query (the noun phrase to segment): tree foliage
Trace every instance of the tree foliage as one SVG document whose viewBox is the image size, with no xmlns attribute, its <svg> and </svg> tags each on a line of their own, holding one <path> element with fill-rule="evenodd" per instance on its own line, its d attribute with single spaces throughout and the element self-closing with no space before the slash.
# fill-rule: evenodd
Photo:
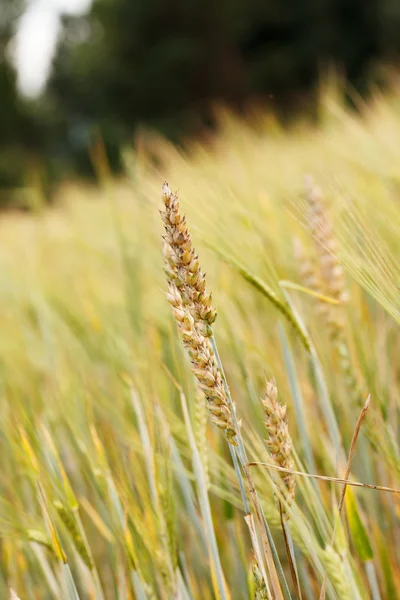
<svg viewBox="0 0 400 600">
<path fill-rule="evenodd" d="M 87 172 L 90 167 L 87 150 L 95 132 L 100 131 L 115 170 L 119 168 L 119 152 L 122 145 L 131 141 L 137 127 L 143 125 L 157 129 L 176 141 L 213 125 L 213 103 L 223 102 L 241 111 L 253 99 L 268 101 L 281 115 L 292 115 L 305 106 L 312 109 L 320 72 L 330 63 L 339 65 L 350 83 L 360 92 L 364 92 L 377 64 L 393 56 L 400 48 L 400 39 L 397 34 L 400 18 L 400 6 L 396 0 L 262 0 L 95 0 L 88 15 L 81 17 L 64 17 L 61 38 L 48 88 L 40 102 L 29 108 L 16 95 L 14 74 L 7 60 L 0 62 L 0 76 L 3 80 L 0 113 L 0 134 L 12 157 L 12 148 L 36 147 L 49 158 L 53 172 L 64 173 L 70 168 Z M 8 7 L 6 22 L 12 24 L 17 4 L 12 0 L 2 0 Z M 13 29 L 7 24 L 7 41 Z"/>
</svg>

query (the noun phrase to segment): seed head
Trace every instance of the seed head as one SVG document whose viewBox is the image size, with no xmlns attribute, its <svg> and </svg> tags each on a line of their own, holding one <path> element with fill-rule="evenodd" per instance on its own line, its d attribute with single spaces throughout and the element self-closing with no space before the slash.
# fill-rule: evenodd
<svg viewBox="0 0 400 600">
<path fill-rule="evenodd" d="M 332 546 L 328 545 L 322 554 L 323 563 L 325 567 L 327 574 L 339 597 L 343 600 L 350 600 L 353 594 L 352 594 L 348 580 L 345 566 L 340 556 Z"/>
<path fill-rule="evenodd" d="M 319 263 L 321 277 L 324 288 L 322 292 L 334 298 L 344 304 L 348 299 L 348 294 L 345 288 L 345 281 L 343 269 L 336 255 L 337 248 L 332 226 L 327 209 L 324 205 L 322 192 L 320 188 L 316 185 L 311 177 L 307 177 L 305 184 L 306 194 L 309 206 L 309 226 L 315 242 Z"/>
<path fill-rule="evenodd" d="M 166 297 L 171 305 L 181 338 L 190 358 L 193 373 L 197 379 L 206 399 L 206 405 L 211 421 L 226 433 L 227 440 L 236 445 L 234 424 L 221 371 L 218 366 L 210 340 L 212 333 L 211 326 L 216 317 L 216 311 L 212 304 L 212 295 L 206 291 L 205 277 L 200 269 L 198 257 L 193 248 L 191 238 L 186 226 L 186 218 L 180 215 L 177 195 L 173 193 L 166 182 L 161 190 L 165 209 L 161 214 L 166 233 L 164 237 L 163 251 L 169 288 Z"/>
<path fill-rule="evenodd" d="M 255 587 L 254 592 L 255 592 L 254 596 L 254 600 L 268 600 L 268 591 L 265 582 L 258 565 L 256 561 L 253 564 L 253 574 Z"/>
<path fill-rule="evenodd" d="M 168 279 L 175 282 L 180 291 L 184 305 L 188 306 L 189 311 L 196 320 L 203 321 L 205 325 L 210 325 L 215 321 L 216 311 L 211 302 L 211 294 L 207 294 L 205 278 L 200 268 L 198 257 L 193 247 L 191 237 L 187 228 L 185 216 L 181 216 L 179 203 L 177 195 L 172 192 L 167 183 L 164 183 L 162 190 L 162 197 L 165 209 L 161 214 L 165 229 L 163 249 L 166 270 Z"/>
<path fill-rule="evenodd" d="M 292 454 L 292 443 L 288 428 L 286 412 L 286 406 L 279 403 L 277 387 L 274 379 L 271 379 L 266 382 L 265 394 L 262 403 L 266 417 L 265 426 L 269 436 L 266 444 L 269 450 L 271 457 L 278 466 L 288 469 L 294 469 L 294 464 Z M 286 489 L 286 500 L 289 505 L 293 502 L 295 494 L 295 480 L 293 474 L 280 472 L 280 476 Z"/>
</svg>

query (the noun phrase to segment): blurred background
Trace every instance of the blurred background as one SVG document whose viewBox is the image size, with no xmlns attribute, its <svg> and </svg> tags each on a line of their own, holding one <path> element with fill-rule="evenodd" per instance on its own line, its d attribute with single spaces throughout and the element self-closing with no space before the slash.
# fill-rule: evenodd
<svg viewBox="0 0 400 600">
<path fill-rule="evenodd" d="M 135 143 L 139 131 L 150 130 L 159 132 L 182 145 L 196 137 L 204 139 L 218 127 L 214 108 L 222 104 L 243 115 L 256 106 L 272 110 L 286 127 L 300 117 L 318 121 L 318 91 L 322 74 L 333 67 L 346 83 L 348 103 L 355 104 L 354 98 L 366 98 L 375 85 L 386 86 L 385 75 L 396 62 L 400 46 L 400 3 L 396 0 L 167 0 L 0 0 L 0 200 L 2 207 L 23 202 L 14 189 L 28 185 L 27 179 L 38 178 L 48 201 L 52 200 L 54 187 L 65 178 L 94 176 L 89 150 L 97 138 L 102 138 L 112 170 L 117 173 L 123 169 L 122 149 Z"/>
</svg>

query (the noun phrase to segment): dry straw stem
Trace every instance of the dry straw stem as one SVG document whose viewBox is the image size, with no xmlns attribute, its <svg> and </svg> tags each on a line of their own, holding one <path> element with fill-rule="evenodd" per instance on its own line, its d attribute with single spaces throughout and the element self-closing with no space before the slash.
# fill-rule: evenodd
<svg viewBox="0 0 400 600">
<path fill-rule="evenodd" d="M 198 258 L 193 247 L 191 238 L 186 226 L 186 218 L 180 215 L 177 195 L 173 193 L 166 182 L 162 189 L 162 197 L 165 208 L 161 213 L 165 229 L 163 251 L 169 287 L 167 298 L 171 305 L 181 338 L 190 358 L 193 371 L 206 398 L 208 412 L 213 423 L 225 432 L 227 439 L 235 445 L 235 428 L 220 370 L 218 366 L 210 340 L 212 333 L 211 326 L 217 315 L 211 301 L 211 294 L 207 294 L 205 278 L 200 269 Z"/>
<path fill-rule="evenodd" d="M 369 409 L 370 403 L 370 395 L 369 395 L 363 407 L 357 420 L 351 442 L 345 475 L 345 480 L 347 480 L 350 474 L 353 457 L 354 455 L 355 447 L 362 424 L 366 416 Z M 347 484 L 343 488 L 339 502 L 338 510 L 340 516 L 342 510 L 345 498 Z"/>
<path fill-rule="evenodd" d="M 258 466 L 262 466 L 282 472 L 298 476 L 306 477 L 334 483 L 343 484 L 347 486 L 360 487 L 360 488 L 371 489 L 378 491 L 395 494 L 400 494 L 400 489 L 354 481 L 350 480 L 333 477 L 302 472 L 292 469 L 281 467 L 273 463 L 261 462 L 250 462 L 246 464 L 249 467 Z"/>
<path fill-rule="evenodd" d="M 294 466 L 292 454 L 292 441 L 289 432 L 286 411 L 286 405 L 279 404 L 278 397 L 278 392 L 275 380 L 271 379 L 266 382 L 265 394 L 262 403 L 264 411 L 266 416 L 265 425 L 269 437 L 266 443 L 272 458 L 276 464 L 290 471 Z M 290 506 L 294 500 L 295 494 L 295 479 L 293 474 L 289 472 L 285 473 L 281 473 L 281 478 L 284 484 L 285 490 L 286 502 Z M 284 507 L 282 507 L 282 513 L 286 512 Z"/>
</svg>

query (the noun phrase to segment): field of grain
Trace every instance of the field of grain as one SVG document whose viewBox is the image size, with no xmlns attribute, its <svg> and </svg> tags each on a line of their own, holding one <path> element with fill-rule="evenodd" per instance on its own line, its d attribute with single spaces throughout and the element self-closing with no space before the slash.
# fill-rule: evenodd
<svg viewBox="0 0 400 600">
<path fill-rule="evenodd" d="M 399 356 L 400 113 L 397 99 L 377 97 L 356 116 L 331 95 L 322 102 L 320 127 L 301 124 L 285 133 L 271 117 L 258 115 L 245 124 L 221 111 L 219 136 L 184 152 L 155 136 L 144 136 L 136 153 L 126 151 L 128 178 L 112 180 L 99 146 L 93 155 L 102 185 L 98 188 L 71 183 L 62 187 L 56 206 L 25 215 L 7 214 L 0 219 L 0 364 L 1 370 L 0 597 L 27 600 L 67 599 L 124 600 L 168 599 L 193 600 L 291 599 L 394 600 L 400 597 L 399 444 L 400 375 Z M 163 235 L 184 243 L 165 232 L 159 211 L 170 204 L 164 181 L 176 192 L 198 257 L 190 268 L 206 273 L 206 291 L 196 299 L 216 308 L 217 316 L 196 317 L 190 304 L 178 308 L 193 283 L 176 288 L 176 282 L 186 271 L 163 273 Z M 375 490 L 291 473 L 294 471 L 390 488 Z M 166 296 L 167 278 L 179 297 L 172 310 Z"/>
</svg>

